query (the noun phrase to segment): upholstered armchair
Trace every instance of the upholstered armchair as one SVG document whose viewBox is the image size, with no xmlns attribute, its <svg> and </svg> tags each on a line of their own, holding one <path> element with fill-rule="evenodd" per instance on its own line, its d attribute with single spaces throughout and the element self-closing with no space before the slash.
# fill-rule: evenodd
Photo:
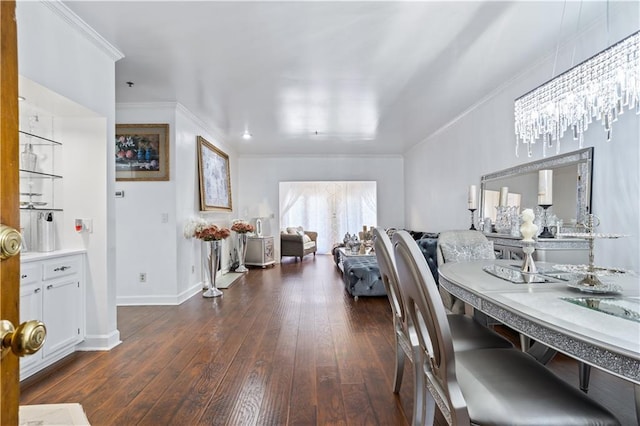
<svg viewBox="0 0 640 426">
<path fill-rule="evenodd" d="M 308 254 L 312 254 L 315 256 L 317 249 L 317 232 L 311 231 L 304 231 L 302 227 L 290 227 L 280 233 L 280 248 L 281 258 L 285 256 L 293 256 L 297 258 L 299 257 L 301 261 L 304 256 Z"/>
</svg>

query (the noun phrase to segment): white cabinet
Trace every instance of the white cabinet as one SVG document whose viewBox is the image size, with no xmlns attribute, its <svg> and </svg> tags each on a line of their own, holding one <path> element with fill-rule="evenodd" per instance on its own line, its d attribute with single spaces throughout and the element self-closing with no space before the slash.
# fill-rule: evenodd
<svg viewBox="0 0 640 426">
<path fill-rule="evenodd" d="M 47 334 L 44 346 L 38 353 L 20 359 L 21 380 L 29 376 L 74 352 L 77 344 L 84 340 L 85 333 L 84 280 L 84 258 L 82 254 L 64 254 L 44 256 L 21 263 L 20 322 L 36 319 L 45 323 Z"/>
<path fill-rule="evenodd" d="M 274 236 L 265 236 L 261 237 L 255 236 L 249 236 L 247 239 L 247 247 L 245 259 L 245 265 L 261 266 L 264 267 L 275 264 L 274 251 Z"/>
</svg>

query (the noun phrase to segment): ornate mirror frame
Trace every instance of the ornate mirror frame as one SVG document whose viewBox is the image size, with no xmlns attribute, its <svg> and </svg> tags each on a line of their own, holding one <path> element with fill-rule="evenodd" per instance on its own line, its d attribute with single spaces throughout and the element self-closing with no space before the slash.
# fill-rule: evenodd
<svg viewBox="0 0 640 426">
<path fill-rule="evenodd" d="M 593 165 L 593 147 L 592 147 L 520 165 L 500 171 L 481 176 L 481 204 L 480 218 L 485 217 L 484 207 L 485 201 L 485 190 L 489 183 L 523 175 L 547 169 L 556 169 L 574 164 L 577 164 L 576 189 L 576 223 L 580 224 L 584 222 L 586 214 L 591 212 L 591 196 Z M 533 192 L 538 188 L 532 188 Z"/>
</svg>

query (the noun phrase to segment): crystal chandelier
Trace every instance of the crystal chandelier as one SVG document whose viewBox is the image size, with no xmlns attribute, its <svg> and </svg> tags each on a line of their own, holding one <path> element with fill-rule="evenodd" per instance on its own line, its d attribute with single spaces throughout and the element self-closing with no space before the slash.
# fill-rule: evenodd
<svg viewBox="0 0 640 426">
<path fill-rule="evenodd" d="M 640 115 L 640 31 L 624 39 L 515 100 L 516 156 L 521 142 L 526 145 L 528 157 L 532 155 L 532 145 L 542 138 L 544 156 L 547 148 L 555 144 L 558 154 L 560 149 L 560 140 L 568 129 L 572 133 L 574 140 L 579 140 L 580 149 L 583 145 L 583 134 L 594 119 L 602 122 L 608 141 L 612 136 L 612 125 L 626 108 Z"/>
</svg>

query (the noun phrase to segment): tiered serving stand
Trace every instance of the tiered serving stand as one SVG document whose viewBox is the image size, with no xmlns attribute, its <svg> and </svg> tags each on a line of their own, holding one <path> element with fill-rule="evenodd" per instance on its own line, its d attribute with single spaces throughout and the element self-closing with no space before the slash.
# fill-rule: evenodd
<svg viewBox="0 0 640 426">
<path fill-rule="evenodd" d="M 557 235 L 557 237 L 576 238 L 580 238 L 588 240 L 589 244 L 589 265 L 563 265 L 568 268 L 565 272 L 572 272 L 585 275 L 576 283 L 576 288 L 586 291 L 591 291 L 606 290 L 609 286 L 600 280 L 598 276 L 618 274 L 628 272 L 620 270 L 600 267 L 595 266 L 594 259 L 594 247 L 596 239 L 615 239 L 629 236 L 624 234 L 595 233 L 594 229 L 600 225 L 600 221 L 598 217 L 590 213 L 584 225 L 587 232 L 579 233 L 564 233 Z"/>
</svg>

